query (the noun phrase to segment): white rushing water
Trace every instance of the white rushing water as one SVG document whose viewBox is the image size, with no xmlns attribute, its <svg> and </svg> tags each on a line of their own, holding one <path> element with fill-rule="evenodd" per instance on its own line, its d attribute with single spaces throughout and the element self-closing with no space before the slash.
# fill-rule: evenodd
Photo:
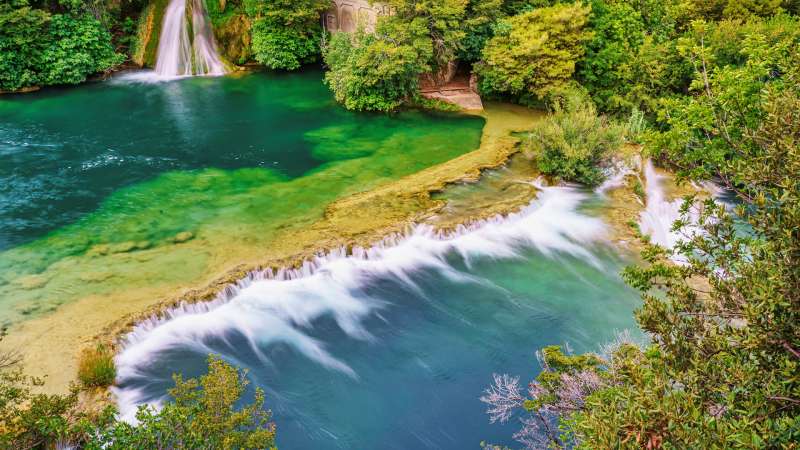
<svg viewBox="0 0 800 450">
<path fill-rule="evenodd" d="M 649 236 L 652 242 L 670 249 L 682 238 L 680 232 L 672 231 L 673 224 L 681 217 L 680 208 L 684 200 L 678 199 L 671 201 L 666 200 L 663 184 L 665 177 L 656 171 L 652 161 L 648 159 L 644 164 L 645 189 L 646 197 L 646 209 L 640 213 L 640 229 L 642 233 Z"/>
<path fill-rule="evenodd" d="M 416 287 L 411 276 L 417 270 L 435 270 L 454 280 L 469 280 L 469 276 L 459 271 L 447 262 L 447 254 L 460 254 L 468 266 L 474 257 L 505 258 L 522 257 L 523 250 L 532 248 L 551 258 L 559 253 L 572 255 L 599 265 L 587 247 L 604 236 L 605 227 L 601 220 L 581 214 L 576 209 L 587 196 L 572 187 L 541 187 L 538 198 L 520 212 L 459 227 L 453 232 L 439 232 L 427 225 L 417 225 L 404 235 L 393 236 L 370 248 L 339 249 L 305 262 L 299 269 L 254 272 L 234 286 L 229 286 L 213 301 L 195 304 L 186 304 L 139 324 L 124 339 L 121 352 L 117 355 L 118 385 L 144 375 L 137 368 L 154 359 L 159 352 L 173 348 L 192 348 L 208 354 L 212 349 L 205 343 L 233 331 L 240 333 L 266 364 L 267 359 L 259 349 L 270 343 L 283 343 L 322 365 L 357 378 L 357 374 L 346 364 L 329 354 L 323 343 L 307 335 L 308 325 L 321 316 L 332 316 L 344 332 L 357 339 L 370 339 L 370 335 L 361 325 L 362 320 L 384 306 L 382 301 L 356 294 L 358 289 L 377 277 L 393 276 L 412 288 Z M 144 401 L 144 394 L 131 388 L 115 390 L 123 419 L 133 420 L 137 406 Z"/>
<path fill-rule="evenodd" d="M 155 70 L 157 76 L 164 78 L 197 75 L 221 75 L 225 73 L 225 66 L 219 55 L 205 8 L 203 0 L 170 0 L 164 15 L 157 54 L 157 60 Z M 192 1 L 192 26 L 193 34 L 191 38 L 188 31 L 186 15 L 186 1 Z"/>
</svg>

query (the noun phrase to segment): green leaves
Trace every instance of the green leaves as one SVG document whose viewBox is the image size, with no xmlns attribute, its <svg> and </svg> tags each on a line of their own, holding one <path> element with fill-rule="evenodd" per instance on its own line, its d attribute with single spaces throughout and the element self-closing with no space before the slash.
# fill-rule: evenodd
<svg viewBox="0 0 800 450">
<path fill-rule="evenodd" d="M 560 178 L 566 181 L 582 183 L 588 186 L 598 186 L 605 178 L 603 170 L 612 154 L 622 145 L 623 127 L 607 121 L 607 119 L 598 115 L 590 100 L 583 100 L 580 95 L 568 94 L 565 107 L 557 107 L 555 112 L 536 124 L 528 139 L 523 142 L 523 148 L 533 154 L 538 168 L 542 173 Z"/>
<path fill-rule="evenodd" d="M 574 73 L 576 64 L 584 52 L 584 43 L 591 37 L 591 33 L 585 29 L 590 9 L 579 2 L 574 4 L 560 4 L 555 6 L 537 9 L 500 21 L 494 30 L 495 34 L 483 48 L 483 60 L 474 67 L 480 78 L 480 88 L 483 93 L 491 95 L 509 95 L 527 101 L 544 98 L 565 86 Z"/>
<path fill-rule="evenodd" d="M 330 2 L 323 0 L 302 0 L 298 1 L 280 0 L 250 0 L 247 5 L 247 11 L 254 19 L 251 31 L 252 37 L 252 47 L 256 60 L 267 67 L 273 69 L 296 70 L 302 65 L 315 61 L 320 53 L 320 44 L 322 40 L 323 32 L 320 21 L 320 14 L 330 7 Z"/>
<path fill-rule="evenodd" d="M 137 414 L 137 426 L 118 421 L 102 431 L 86 447 L 90 449 L 170 448 L 213 449 L 266 449 L 275 447 L 275 425 L 270 421 L 271 413 L 264 409 L 265 398 L 262 390 L 257 389 L 252 403 L 239 406 L 248 384 L 246 373 L 238 370 L 213 355 L 208 358 L 209 369 L 208 373 L 196 379 L 183 380 L 182 376 L 174 375 L 175 387 L 168 392 L 174 400 L 165 404 L 161 410 L 157 411 L 150 407 L 141 407 Z"/>
<path fill-rule="evenodd" d="M 87 76 L 110 69 L 124 60 L 124 56 L 116 53 L 111 43 L 111 36 L 101 23 L 86 13 L 52 15 L 45 11 L 28 7 L 15 8 L 3 3 L 0 7 L 0 90 L 13 90 L 40 85 L 63 84 L 74 84 L 84 81 Z"/>
<path fill-rule="evenodd" d="M 395 17 L 381 17 L 373 34 L 361 29 L 352 34 L 338 33 L 333 36 L 324 54 L 325 61 L 330 70 L 326 73 L 325 80 L 334 93 L 336 99 L 349 109 L 362 110 L 391 111 L 416 94 L 419 82 L 419 75 L 430 70 L 429 62 L 433 54 L 433 48 L 428 33 L 427 22 L 422 18 L 417 18 L 408 23 L 404 23 Z"/>
</svg>

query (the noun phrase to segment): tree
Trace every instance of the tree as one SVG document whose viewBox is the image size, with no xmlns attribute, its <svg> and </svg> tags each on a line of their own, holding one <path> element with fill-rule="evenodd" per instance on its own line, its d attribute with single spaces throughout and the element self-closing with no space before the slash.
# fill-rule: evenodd
<svg viewBox="0 0 800 450">
<path fill-rule="evenodd" d="M 385 2 L 391 7 L 393 12 L 392 16 L 385 18 L 385 22 L 393 22 L 395 27 L 413 23 L 424 24 L 433 50 L 426 62 L 433 71 L 441 69 L 454 60 L 456 53 L 461 47 L 461 43 L 465 36 L 464 23 L 467 8 L 468 0 L 389 0 Z"/>
<path fill-rule="evenodd" d="M 251 404 L 236 408 L 242 399 L 248 382 L 246 374 L 227 364 L 221 359 L 212 355 L 208 358 L 209 372 L 198 379 L 183 380 L 180 375 L 174 375 L 175 387 L 168 392 L 173 399 L 159 411 L 147 406 L 141 407 L 136 415 L 137 425 L 118 422 L 100 432 L 96 440 L 89 443 L 88 448 L 107 449 L 151 448 L 158 449 L 183 448 L 200 449 L 256 449 L 275 448 L 275 426 L 270 421 L 270 412 L 264 409 L 264 392 L 256 388 L 254 400 Z"/>
<path fill-rule="evenodd" d="M 578 73 L 581 84 L 589 90 L 593 100 L 601 111 L 614 111 L 627 110 L 640 106 L 635 98 L 631 99 L 628 94 L 631 90 L 631 74 L 636 70 L 634 66 L 637 62 L 637 54 L 645 39 L 645 25 L 639 12 L 626 2 L 607 2 L 603 0 L 593 2 L 589 24 L 594 36 L 586 44 L 586 55 L 579 65 Z"/>
<path fill-rule="evenodd" d="M 252 28 L 252 48 L 257 61 L 272 69 L 294 70 L 307 63 L 315 61 L 319 55 L 323 32 L 319 16 L 332 4 L 327 0 L 251 0 L 246 7 L 249 15 L 255 18 Z"/>
<path fill-rule="evenodd" d="M 574 4 L 560 4 L 550 7 L 536 9 L 498 22 L 495 28 L 495 36 L 485 45 L 482 61 L 475 66 L 480 79 L 480 88 L 483 93 L 491 95 L 508 94 L 526 103 L 545 98 L 565 86 L 574 73 L 576 64 L 585 51 L 583 45 L 592 35 L 585 29 L 590 9 L 579 2 Z"/>
<path fill-rule="evenodd" d="M 652 156 L 678 171 L 681 179 L 718 181 L 737 194 L 741 202 L 733 213 L 712 199 L 701 202 L 690 196 L 683 206 L 683 217 L 673 227 L 685 236 L 673 250 L 645 244 L 643 267 L 628 267 L 623 274 L 627 282 L 642 293 L 643 305 L 636 313 L 637 322 L 653 339 L 645 349 L 627 342 L 616 346 L 588 370 L 592 383 L 574 383 L 578 373 L 573 368 L 557 369 L 559 384 L 550 387 L 539 380 L 532 389 L 533 413 L 552 411 L 568 396 L 580 391 L 577 409 L 558 408 L 561 430 L 554 444 L 580 449 L 609 448 L 796 448 L 800 437 L 800 260 L 800 96 L 800 54 L 794 34 L 762 32 L 773 29 L 768 20 L 760 33 L 757 26 L 738 43 L 742 64 L 717 65 L 714 49 L 708 47 L 709 25 L 697 21 L 678 46 L 696 69 L 689 96 L 664 100 L 656 130 L 647 141 Z M 507 405 L 512 395 L 502 395 L 490 405 Z M 684 263 L 674 264 L 676 254 Z"/>
<path fill-rule="evenodd" d="M 419 75 L 430 70 L 429 62 L 433 54 L 432 44 L 428 35 L 428 28 L 424 18 L 417 18 L 408 23 L 403 23 L 398 20 L 382 17 L 378 22 L 375 33 L 368 33 L 361 26 L 354 34 L 338 33 L 334 35 L 324 53 L 325 63 L 330 67 L 325 76 L 325 81 L 332 90 L 337 101 L 343 103 L 346 108 L 356 110 L 390 111 L 398 107 L 407 99 L 417 94 L 419 80 Z"/>
<path fill-rule="evenodd" d="M 19 361 L 14 355 L 2 354 L 0 360 L 6 366 L 0 367 L 0 449 L 48 449 L 56 446 L 99 450 L 141 448 L 165 449 L 180 448 L 203 449 L 262 449 L 275 447 L 275 425 L 270 421 L 270 412 L 264 409 L 264 393 L 257 388 L 252 403 L 239 407 L 248 384 L 246 374 L 232 367 L 217 357 L 209 356 L 209 372 L 198 379 L 183 380 L 178 374 L 174 376 L 176 386 L 169 392 L 172 399 L 159 411 L 145 405 L 137 412 L 137 425 L 116 421 L 114 408 L 110 406 L 94 412 L 80 401 L 82 393 L 77 386 L 73 386 L 68 395 L 53 395 L 33 393 L 32 389 L 42 385 L 42 380 L 26 376 L 15 364 Z"/>
<path fill-rule="evenodd" d="M 470 0 L 466 13 L 466 19 L 463 24 L 464 36 L 461 42 L 457 55 L 459 60 L 472 63 L 480 60 L 482 51 L 486 43 L 493 35 L 493 27 L 495 22 L 504 15 L 502 8 L 503 1 L 499 0 Z"/>
<path fill-rule="evenodd" d="M 47 11 L 30 7 L 26 0 L 0 3 L 0 89 L 12 91 L 27 87 L 56 84 L 75 84 L 83 81 L 90 75 L 108 70 L 124 61 L 124 56 L 115 52 L 111 40 L 111 35 L 98 20 L 88 14 L 79 11 L 62 14 L 51 14 Z"/>
</svg>

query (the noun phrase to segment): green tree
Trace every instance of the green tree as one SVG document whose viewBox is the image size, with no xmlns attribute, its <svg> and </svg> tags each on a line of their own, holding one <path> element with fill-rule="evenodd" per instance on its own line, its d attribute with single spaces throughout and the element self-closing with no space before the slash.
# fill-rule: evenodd
<svg viewBox="0 0 800 450">
<path fill-rule="evenodd" d="M 363 110 L 391 111 L 416 94 L 418 89 L 420 74 L 430 71 L 429 62 L 434 54 L 425 19 L 417 18 L 408 23 L 382 17 L 378 22 L 375 32 L 371 34 L 360 27 L 355 33 L 336 33 L 324 53 L 325 63 L 330 67 L 325 76 L 325 81 L 333 92 L 336 99 L 348 109 Z"/>
<path fill-rule="evenodd" d="M 256 60 L 267 67 L 275 69 L 295 70 L 304 64 L 315 61 L 319 56 L 323 32 L 319 15 L 330 7 L 331 3 L 327 0 L 251 0 L 246 3 L 246 10 L 254 20 L 252 27 L 252 47 Z"/>
<path fill-rule="evenodd" d="M 49 26 L 50 16 L 47 12 L 32 8 L 22 0 L 16 3 L 4 2 L 0 3 L 0 89 L 9 91 L 39 84 L 40 80 L 38 63 L 41 59 L 46 43 L 42 38 Z"/>
<path fill-rule="evenodd" d="M 500 18 L 504 16 L 502 8 L 503 0 L 470 0 L 466 13 L 466 19 L 463 23 L 464 34 L 457 55 L 459 60 L 472 63 L 478 61 L 481 57 L 482 51 L 486 43 L 493 35 L 493 27 L 495 22 Z"/>
<path fill-rule="evenodd" d="M 59 84 L 74 84 L 84 81 L 88 76 L 108 70 L 124 61 L 124 56 L 115 52 L 110 34 L 100 22 L 89 14 L 77 11 L 64 14 L 50 14 L 47 10 L 31 8 L 25 0 L 0 3 L 0 89 L 9 91 L 33 86 Z M 77 7 L 69 3 L 70 8 Z"/>
<path fill-rule="evenodd" d="M 584 44 L 592 35 L 586 28 L 590 8 L 579 2 L 574 4 L 561 4 L 550 7 L 536 9 L 498 22 L 495 28 L 495 36 L 485 45 L 482 61 L 475 66 L 480 79 L 480 88 L 483 93 L 491 95 L 510 95 L 526 103 L 545 98 L 564 87 L 573 75 L 577 61 L 584 55 Z"/>
<path fill-rule="evenodd" d="M 413 23 L 424 23 L 433 50 L 427 63 L 433 71 L 443 68 L 454 59 L 465 36 L 464 23 L 468 4 L 468 0 L 390 0 L 386 2 L 392 9 L 393 13 L 391 17 L 381 18 L 386 22 L 393 22 L 395 27 L 399 27 Z"/>
<path fill-rule="evenodd" d="M 48 44 L 42 53 L 40 64 L 41 65 L 40 80 L 43 84 L 75 84 L 85 81 L 87 76 L 105 71 L 123 62 L 126 57 L 115 52 L 111 42 L 111 36 L 99 21 L 88 15 L 73 16 L 56 14 L 52 16 L 47 39 Z"/>
<path fill-rule="evenodd" d="M 638 63 L 637 54 L 645 40 L 645 25 L 639 12 L 626 2 L 608 2 L 604 0 L 593 1 L 589 25 L 593 32 L 593 36 L 586 46 L 586 54 L 578 69 L 579 78 L 581 82 L 589 91 L 596 105 L 603 111 L 623 111 L 639 105 L 635 104 L 636 100 L 628 97 L 631 87 L 631 74 L 637 69 L 633 66 Z"/>
<path fill-rule="evenodd" d="M 100 449 L 162 448 L 221 449 L 256 449 L 275 448 L 275 425 L 270 421 L 271 413 L 264 409 L 264 392 L 257 388 L 252 404 L 238 407 L 249 381 L 244 373 L 229 365 L 219 358 L 212 355 L 208 358 L 209 372 L 197 379 L 183 380 L 179 374 L 174 376 L 175 386 L 169 393 L 173 400 L 169 402 L 159 411 L 149 407 L 141 407 L 136 416 L 138 424 L 134 425 L 118 422 L 104 430 L 86 447 Z"/>
<path fill-rule="evenodd" d="M 492 389 L 491 405 L 507 409 L 528 405 L 534 413 L 557 413 L 562 424 L 555 444 L 581 449 L 612 448 L 796 448 L 800 438 L 800 201 L 800 53 L 793 35 L 767 33 L 773 26 L 755 27 L 738 42 L 742 64 L 718 65 L 714 49 L 707 46 L 714 27 L 697 21 L 678 45 L 697 70 L 688 96 L 666 100 L 647 146 L 654 157 L 678 171 L 682 179 L 719 181 L 736 194 L 741 202 L 733 213 L 712 199 L 701 202 L 688 197 L 675 229 L 684 231 L 684 240 L 671 250 L 648 244 L 642 254 L 645 265 L 624 270 L 625 281 L 641 292 L 644 304 L 635 314 L 640 327 L 652 336 L 652 343 L 644 348 L 623 342 L 604 354 L 599 365 L 583 370 L 561 369 L 555 386 L 536 381 L 530 389 L 534 402 L 528 402 L 501 377 Z M 682 265 L 672 262 L 679 255 Z"/>
</svg>

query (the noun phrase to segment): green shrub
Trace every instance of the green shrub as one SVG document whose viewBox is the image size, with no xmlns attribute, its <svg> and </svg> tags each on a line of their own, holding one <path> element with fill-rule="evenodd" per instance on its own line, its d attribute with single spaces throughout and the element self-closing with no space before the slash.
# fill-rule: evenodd
<svg viewBox="0 0 800 450">
<path fill-rule="evenodd" d="M 428 62 L 432 57 L 433 51 L 425 19 L 414 19 L 411 23 L 403 24 L 391 19 L 381 18 L 375 33 L 369 33 L 361 28 L 352 34 L 338 33 L 333 36 L 330 43 L 325 49 L 324 58 L 330 69 L 325 76 L 325 81 L 334 93 L 335 98 L 347 108 L 353 110 L 391 111 L 400 106 L 405 100 L 413 97 L 417 93 L 419 82 L 419 75 L 429 70 Z"/>
<path fill-rule="evenodd" d="M 116 377 L 116 369 L 113 358 L 113 351 L 100 343 L 95 349 L 87 349 L 82 353 L 79 361 L 78 374 L 78 378 L 84 386 L 91 387 L 104 387 L 112 385 Z"/>
<path fill-rule="evenodd" d="M 577 95 L 573 95 L 564 100 L 563 104 L 556 103 L 552 114 L 537 124 L 524 144 L 525 149 L 533 154 L 542 173 L 559 178 L 565 181 L 582 183 L 588 186 L 595 186 L 601 183 L 605 177 L 603 169 L 607 164 L 610 155 L 622 145 L 623 128 L 607 121 L 605 117 L 599 116 L 591 103 Z"/>
<path fill-rule="evenodd" d="M 109 69 L 121 63 L 125 57 L 115 52 L 110 35 L 102 23 L 87 13 L 51 14 L 44 10 L 29 7 L 25 1 L 12 3 L 0 3 L 0 89 L 11 91 L 33 86 L 60 84 L 75 84 L 83 81 L 89 76 Z"/>
<path fill-rule="evenodd" d="M 549 7 L 535 9 L 510 18 L 498 21 L 494 28 L 494 35 L 486 44 L 482 52 L 482 60 L 474 68 L 480 79 L 479 84 L 482 93 L 495 96 L 508 95 L 526 104 L 542 99 L 568 84 L 575 71 L 576 64 L 585 52 L 584 44 L 592 34 L 586 30 L 590 8 L 579 2 L 572 4 L 559 4 Z"/>
<path fill-rule="evenodd" d="M 257 61 L 269 68 L 275 69 L 294 70 L 307 63 L 317 60 L 321 52 L 320 48 L 323 32 L 320 20 L 320 14 L 330 7 L 331 3 L 325 0 L 252 0 L 246 3 L 246 12 L 255 19 L 252 28 L 252 49 Z"/>
<path fill-rule="evenodd" d="M 138 422 L 136 426 L 123 422 L 118 422 L 98 433 L 88 448 L 105 449 L 185 448 L 193 449 L 275 449 L 275 424 L 270 422 L 271 412 L 264 408 L 265 397 L 262 390 L 256 389 L 253 403 L 243 405 L 242 401 L 248 382 L 245 372 L 232 367 L 216 356 L 209 356 L 209 373 L 196 379 L 183 380 L 179 374 L 174 376 L 175 386 L 169 393 L 173 400 L 166 403 L 160 411 L 148 406 L 141 407 L 136 416 Z"/>
</svg>

